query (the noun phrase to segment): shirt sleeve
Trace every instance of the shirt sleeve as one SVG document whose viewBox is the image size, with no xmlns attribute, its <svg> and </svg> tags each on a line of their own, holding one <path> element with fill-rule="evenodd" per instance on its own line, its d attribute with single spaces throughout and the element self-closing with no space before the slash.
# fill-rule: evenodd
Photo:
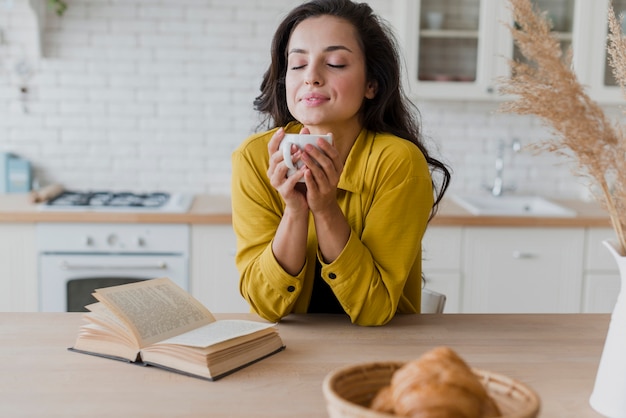
<svg viewBox="0 0 626 418">
<path fill-rule="evenodd" d="M 283 212 L 282 201 L 269 183 L 266 173 L 267 167 L 258 157 L 258 153 L 263 152 L 267 155 L 267 149 L 257 146 L 247 152 L 240 150 L 235 151 L 232 156 L 232 219 L 237 239 L 237 249 L 236 264 L 240 273 L 239 286 L 241 295 L 247 300 L 253 312 L 274 323 L 291 311 L 302 290 L 302 285 L 308 265 L 295 277 L 284 271 L 273 255 L 272 242 Z"/>
</svg>

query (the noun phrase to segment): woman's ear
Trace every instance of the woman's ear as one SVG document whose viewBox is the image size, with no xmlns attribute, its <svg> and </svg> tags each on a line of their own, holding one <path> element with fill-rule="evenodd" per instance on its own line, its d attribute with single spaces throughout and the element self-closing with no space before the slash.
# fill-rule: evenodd
<svg viewBox="0 0 626 418">
<path fill-rule="evenodd" d="M 376 80 L 373 80 L 368 82 L 365 94 L 366 99 L 373 99 L 376 95 L 378 87 L 378 84 Z"/>
</svg>

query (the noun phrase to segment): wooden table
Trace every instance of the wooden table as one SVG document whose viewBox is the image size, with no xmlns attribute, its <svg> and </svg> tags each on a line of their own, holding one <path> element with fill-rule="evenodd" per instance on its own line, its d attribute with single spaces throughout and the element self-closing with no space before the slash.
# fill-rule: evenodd
<svg viewBox="0 0 626 418">
<path fill-rule="evenodd" d="M 369 328 L 352 325 L 344 316 L 309 315 L 291 316 L 279 324 L 279 331 L 288 349 L 214 383 L 147 367 L 142 367 L 67 351 L 74 341 L 82 317 L 75 313 L 0 313 L 0 417 L 181 417 L 218 416 L 238 417 L 327 417 L 321 387 L 325 374 L 338 367 L 352 363 L 391 360 L 412 360 L 434 346 L 443 345 L 451 346 L 472 366 L 507 375 L 525 382 L 537 391 L 542 401 L 542 417 L 599 417 L 588 405 L 609 321 L 609 314 L 494 315 L 415 315 L 399 316 L 386 326 Z M 219 318 L 247 316 L 243 315 L 215 315 Z"/>
</svg>

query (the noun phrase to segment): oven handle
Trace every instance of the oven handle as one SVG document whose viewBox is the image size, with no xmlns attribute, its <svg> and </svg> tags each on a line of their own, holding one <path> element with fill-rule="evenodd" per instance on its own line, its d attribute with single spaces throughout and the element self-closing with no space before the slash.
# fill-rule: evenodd
<svg viewBox="0 0 626 418">
<path fill-rule="evenodd" d="M 152 264 L 136 265 L 109 265 L 87 264 L 76 264 L 70 263 L 66 261 L 61 261 L 59 264 L 60 268 L 64 270 L 138 270 L 155 269 L 162 270 L 167 269 L 167 263 L 163 261 Z"/>
</svg>

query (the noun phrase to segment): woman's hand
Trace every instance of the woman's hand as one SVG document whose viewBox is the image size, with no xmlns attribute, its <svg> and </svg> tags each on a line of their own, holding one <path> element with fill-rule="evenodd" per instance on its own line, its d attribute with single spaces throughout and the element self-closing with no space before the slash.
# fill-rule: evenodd
<svg viewBox="0 0 626 418">
<path fill-rule="evenodd" d="M 301 157 L 307 167 L 304 173 L 305 183 L 307 187 L 307 203 L 313 215 L 318 241 L 319 250 L 325 263 L 333 262 L 342 252 L 350 236 L 351 229 L 337 202 L 337 188 L 343 168 L 343 162 L 337 149 L 331 144 L 322 139 L 317 140 L 318 149 L 311 145 L 306 145 Z"/>
<path fill-rule="evenodd" d="M 319 138 L 316 143 L 319 149 L 309 144 L 306 145 L 300 157 L 305 164 L 304 177 L 307 188 L 306 196 L 309 208 L 314 213 L 336 207 L 337 191 L 338 184 L 343 168 L 343 163 L 336 148 L 323 139 Z"/>
<path fill-rule="evenodd" d="M 306 199 L 305 192 L 298 181 L 301 178 L 304 167 L 299 169 L 297 173 L 287 178 L 288 167 L 285 165 L 283 154 L 279 147 L 285 135 L 284 129 L 281 127 L 276 132 L 268 143 L 269 161 L 269 165 L 267 173 L 270 183 L 281 195 L 288 209 L 299 211 L 308 211 L 308 207 Z M 292 154 L 294 158 L 294 163 L 302 156 L 299 150 Z M 308 133 L 308 130 L 303 129 L 301 133 Z"/>
</svg>

